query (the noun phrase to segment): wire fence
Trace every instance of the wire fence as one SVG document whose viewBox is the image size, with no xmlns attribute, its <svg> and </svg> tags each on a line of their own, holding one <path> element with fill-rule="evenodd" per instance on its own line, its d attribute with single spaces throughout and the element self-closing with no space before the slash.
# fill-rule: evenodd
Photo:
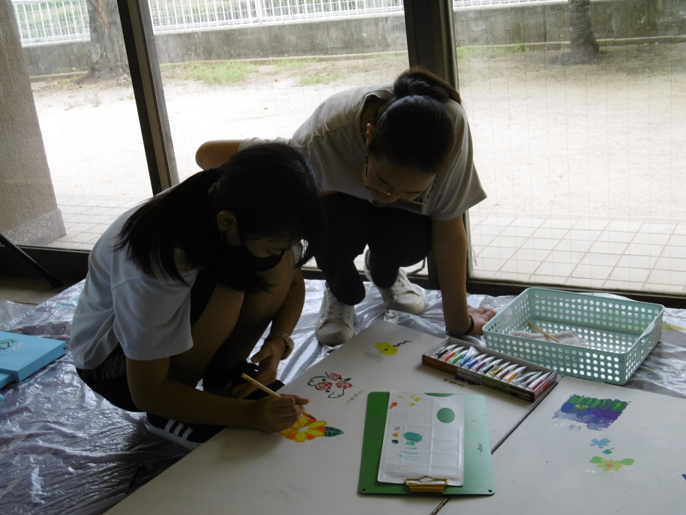
<svg viewBox="0 0 686 515">
<path fill-rule="evenodd" d="M 71 0 L 51 1 L 29 0 L 12 0 L 22 45 L 34 43 L 86 39 L 90 37 L 88 12 L 86 0 Z"/>
<path fill-rule="evenodd" d="M 225 27 L 315 19 L 326 19 L 396 13 L 403 12 L 403 0 L 148 0 L 154 32 L 177 31 L 216 27 Z M 88 3 L 96 0 L 12 0 L 21 38 L 23 45 L 60 41 L 90 39 Z M 454 8 L 522 3 L 539 3 L 551 0 L 453 0 Z"/>
</svg>

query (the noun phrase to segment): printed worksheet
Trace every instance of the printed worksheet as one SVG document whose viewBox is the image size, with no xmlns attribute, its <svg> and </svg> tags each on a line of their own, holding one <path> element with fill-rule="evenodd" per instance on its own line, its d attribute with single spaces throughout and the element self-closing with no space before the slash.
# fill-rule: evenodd
<svg viewBox="0 0 686 515">
<path fill-rule="evenodd" d="M 464 399 L 463 395 L 417 393 L 391 390 L 390 395 L 378 478 L 379 482 L 402 484 L 407 479 L 416 479 L 426 476 L 448 480 L 450 486 L 462 486 L 464 477 Z"/>
</svg>

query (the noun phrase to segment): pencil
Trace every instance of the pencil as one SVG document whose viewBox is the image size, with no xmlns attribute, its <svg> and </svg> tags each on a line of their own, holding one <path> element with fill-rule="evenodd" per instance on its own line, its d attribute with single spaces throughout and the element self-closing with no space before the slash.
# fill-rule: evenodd
<svg viewBox="0 0 686 515">
<path fill-rule="evenodd" d="M 282 397 L 277 393 L 262 384 L 258 381 L 242 372 L 241 377 L 271 396 L 279 398 Z M 318 419 L 304 410 L 303 414 L 308 417 L 316 421 Z"/>
<path fill-rule="evenodd" d="M 551 340 L 555 342 L 560 343 L 559 340 L 551 335 L 531 322 L 528 322 L 529 325 L 540 332 L 545 336 Z"/>
</svg>

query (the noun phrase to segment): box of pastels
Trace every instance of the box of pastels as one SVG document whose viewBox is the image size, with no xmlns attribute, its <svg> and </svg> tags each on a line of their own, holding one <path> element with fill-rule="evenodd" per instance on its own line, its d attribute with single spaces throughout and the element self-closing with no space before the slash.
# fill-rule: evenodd
<svg viewBox="0 0 686 515">
<path fill-rule="evenodd" d="M 542 288 L 528 288 L 484 326 L 483 332 L 489 348 L 554 369 L 560 374 L 620 385 L 625 384 L 661 338 L 662 322 L 664 307 L 659 305 Z"/>
<path fill-rule="evenodd" d="M 470 384 L 489 387 L 532 402 L 541 397 L 557 381 L 557 373 L 553 370 L 487 348 L 454 338 L 445 338 L 440 344 L 422 356 L 422 364 L 447 372 L 459 380 Z"/>
</svg>

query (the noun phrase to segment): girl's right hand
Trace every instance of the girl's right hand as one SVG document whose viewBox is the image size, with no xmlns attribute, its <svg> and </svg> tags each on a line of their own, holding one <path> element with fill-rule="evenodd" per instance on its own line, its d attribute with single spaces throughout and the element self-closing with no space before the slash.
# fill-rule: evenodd
<svg viewBox="0 0 686 515">
<path fill-rule="evenodd" d="M 310 402 L 309 400 L 295 395 L 284 395 L 280 397 L 268 397 L 253 402 L 252 413 L 251 413 L 253 421 L 252 427 L 267 432 L 279 432 L 287 429 L 297 422 L 301 415 L 305 411 L 302 406 Z"/>
</svg>

